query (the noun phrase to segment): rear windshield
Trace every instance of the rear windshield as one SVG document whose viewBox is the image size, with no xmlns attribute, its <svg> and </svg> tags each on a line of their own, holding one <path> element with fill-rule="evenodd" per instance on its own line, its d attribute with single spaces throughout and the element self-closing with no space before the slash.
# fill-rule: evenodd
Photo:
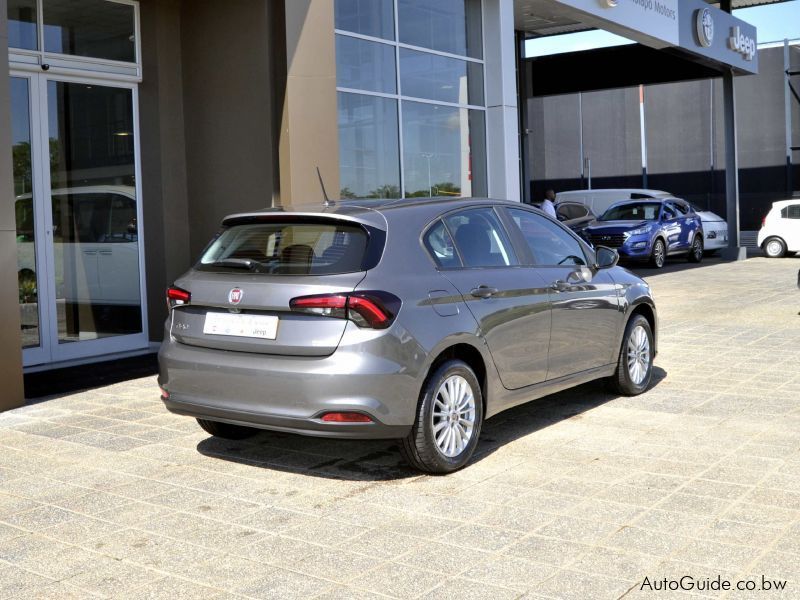
<svg viewBox="0 0 800 600">
<path fill-rule="evenodd" d="M 271 222 L 235 225 L 224 229 L 205 251 L 197 267 L 201 270 L 224 270 L 237 269 L 281 275 L 338 274 L 362 271 L 368 239 L 366 231 L 358 225 L 335 222 L 327 223 Z"/>
</svg>

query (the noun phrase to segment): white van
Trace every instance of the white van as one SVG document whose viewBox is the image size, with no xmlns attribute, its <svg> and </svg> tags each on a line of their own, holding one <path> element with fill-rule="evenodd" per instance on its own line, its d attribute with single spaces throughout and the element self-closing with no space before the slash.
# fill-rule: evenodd
<svg viewBox="0 0 800 600">
<path fill-rule="evenodd" d="M 783 257 L 787 252 L 800 252 L 800 198 L 796 199 L 774 202 L 770 211 L 763 221 L 757 238 L 758 244 L 763 250 L 766 256 L 773 258 Z"/>
<path fill-rule="evenodd" d="M 611 205 L 624 200 L 649 198 L 660 199 L 674 198 L 674 195 L 664 191 L 651 189 L 620 188 L 618 189 L 605 189 L 579 190 L 559 192 L 556 196 L 556 206 L 562 202 L 579 202 L 590 208 L 595 215 L 601 216 Z M 705 237 L 704 248 L 709 253 L 727 247 L 728 243 L 728 226 L 726 221 L 721 217 L 713 212 L 700 210 L 690 202 L 687 202 L 701 219 Z"/>
<path fill-rule="evenodd" d="M 53 222 L 53 242 L 55 258 L 55 274 L 56 296 L 74 303 L 112 305 L 140 305 L 138 234 L 137 230 L 135 188 L 128 186 L 116 186 L 101 185 L 52 190 Z M 15 203 L 17 230 L 17 258 L 20 284 L 36 287 L 36 256 L 34 244 L 33 196 L 29 193 L 17 197 Z"/>
</svg>

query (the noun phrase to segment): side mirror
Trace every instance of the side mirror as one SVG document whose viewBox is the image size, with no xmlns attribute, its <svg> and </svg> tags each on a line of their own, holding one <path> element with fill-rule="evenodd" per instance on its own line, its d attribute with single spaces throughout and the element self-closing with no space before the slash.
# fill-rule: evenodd
<svg viewBox="0 0 800 600">
<path fill-rule="evenodd" d="M 601 269 L 606 269 L 611 268 L 617 265 L 619 260 L 618 252 L 614 249 L 603 246 L 596 246 L 596 268 Z"/>
</svg>

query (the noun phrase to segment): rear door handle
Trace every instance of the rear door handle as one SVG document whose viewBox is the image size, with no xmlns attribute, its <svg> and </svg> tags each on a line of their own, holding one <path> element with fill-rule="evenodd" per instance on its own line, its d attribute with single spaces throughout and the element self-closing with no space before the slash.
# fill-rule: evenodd
<svg viewBox="0 0 800 600">
<path fill-rule="evenodd" d="M 479 287 L 472 289 L 470 293 L 473 297 L 480 298 L 489 298 L 494 295 L 498 293 L 499 290 L 496 288 L 484 285 L 479 286 Z"/>
</svg>

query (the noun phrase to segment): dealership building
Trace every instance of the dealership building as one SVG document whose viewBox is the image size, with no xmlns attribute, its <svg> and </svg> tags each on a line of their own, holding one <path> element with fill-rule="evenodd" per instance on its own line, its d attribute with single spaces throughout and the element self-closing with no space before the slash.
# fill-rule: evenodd
<svg viewBox="0 0 800 600">
<path fill-rule="evenodd" d="M 0 410 L 23 404 L 22 373 L 154 351 L 163 335 L 164 289 L 193 262 L 228 213 L 321 201 L 319 172 L 329 193 L 344 198 L 440 196 L 488 196 L 524 201 L 536 196 L 539 184 L 585 185 L 584 158 L 603 163 L 602 151 L 589 155 L 583 146 L 570 171 L 546 171 L 571 133 L 552 130 L 555 122 L 573 128 L 572 99 L 589 91 L 713 78 L 716 92 L 717 196 L 734 232 L 738 229 L 736 110 L 738 80 L 759 72 L 756 29 L 730 14 L 731 9 L 770 1 L 725 0 L 718 6 L 698 0 L 229 0 L 0 0 L 0 57 L 9 67 L 0 77 L 0 275 L 0 379 L 6 383 Z M 611 66 L 602 54 L 574 61 L 572 71 L 523 58 L 524 40 L 595 28 L 606 29 L 639 43 L 616 51 Z M 612 145 L 629 134 L 607 127 L 602 133 Z M 611 124 L 600 109 L 591 118 Z M 568 97 L 560 106 L 547 98 Z M 686 108 L 703 113 L 706 105 Z M 785 165 L 792 173 L 791 151 Z"/>
</svg>

